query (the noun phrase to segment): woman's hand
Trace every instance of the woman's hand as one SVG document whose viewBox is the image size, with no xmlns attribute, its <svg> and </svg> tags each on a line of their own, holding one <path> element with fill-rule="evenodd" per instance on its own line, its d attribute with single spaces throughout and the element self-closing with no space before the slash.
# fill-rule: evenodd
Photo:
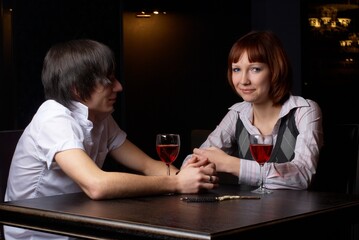
<svg viewBox="0 0 359 240">
<path fill-rule="evenodd" d="M 210 147 L 206 148 L 194 148 L 192 158 L 204 159 L 208 159 L 210 163 L 214 163 L 218 172 L 227 172 L 238 176 L 239 172 L 239 166 L 240 162 L 239 158 L 229 155 L 222 150 L 216 147 Z"/>
</svg>

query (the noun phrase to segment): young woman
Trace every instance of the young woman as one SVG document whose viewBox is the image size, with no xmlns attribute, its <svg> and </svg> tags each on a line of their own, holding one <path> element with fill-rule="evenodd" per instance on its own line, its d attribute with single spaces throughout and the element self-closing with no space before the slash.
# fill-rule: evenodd
<svg viewBox="0 0 359 240">
<path fill-rule="evenodd" d="M 323 143 L 322 122 L 322 116 L 321 109 L 315 101 L 291 95 L 292 70 L 283 46 L 277 36 L 267 30 L 258 32 L 251 32 L 239 39 L 231 48 L 228 59 L 228 82 L 232 88 L 244 101 L 234 104 L 217 127 L 208 137 L 201 147 L 194 149 L 193 154 L 188 156 L 186 160 L 196 156 L 206 157 L 212 162 L 216 164 L 217 173 L 223 172 L 239 178 L 237 183 L 258 186 L 260 181 L 260 171 L 259 164 L 253 159 L 249 150 L 248 138 L 249 134 L 272 134 L 274 138 L 274 147 L 270 160 L 264 167 L 265 179 L 264 183 L 266 188 L 273 189 L 308 189 L 316 170 L 320 149 Z"/>
</svg>

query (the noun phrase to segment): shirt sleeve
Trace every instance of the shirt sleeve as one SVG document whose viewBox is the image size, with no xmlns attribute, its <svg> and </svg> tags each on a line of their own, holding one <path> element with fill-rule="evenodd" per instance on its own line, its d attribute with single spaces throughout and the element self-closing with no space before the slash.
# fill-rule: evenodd
<svg viewBox="0 0 359 240">
<path fill-rule="evenodd" d="M 233 143 L 235 140 L 235 128 L 238 117 L 238 112 L 234 110 L 230 110 L 225 116 L 220 123 L 215 129 L 215 130 L 210 133 L 207 139 L 203 142 L 199 148 L 204 148 L 213 146 L 217 147 L 221 149 L 225 152 L 230 155 L 234 155 L 236 147 Z M 191 154 L 190 154 L 184 159 L 183 164 L 193 155 Z"/>
<path fill-rule="evenodd" d="M 55 116 L 51 116 L 51 118 L 46 121 L 42 121 L 40 126 L 35 127 L 31 130 L 36 132 L 29 133 L 33 136 L 36 136 L 37 140 L 36 142 L 39 155 L 40 158 L 46 161 L 48 168 L 49 168 L 53 161 L 54 156 L 57 152 L 77 148 L 85 150 L 83 143 L 85 137 L 80 125 L 73 121 L 70 115 L 60 115 Z"/>
<path fill-rule="evenodd" d="M 269 188 L 274 189 L 296 189 L 298 190 L 307 189 L 311 183 L 312 177 L 315 173 L 319 159 L 320 150 L 323 144 L 322 115 L 321 110 L 316 102 L 308 100 L 309 106 L 307 107 L 299 107 L 296 112 L 295 119 L 299 133 L 294 150 L 295 156 L 291 162 L 285 163 L 273 163 L 265 164 L 264 170 L 266 175 L 265 185 Z"/>
</svg>

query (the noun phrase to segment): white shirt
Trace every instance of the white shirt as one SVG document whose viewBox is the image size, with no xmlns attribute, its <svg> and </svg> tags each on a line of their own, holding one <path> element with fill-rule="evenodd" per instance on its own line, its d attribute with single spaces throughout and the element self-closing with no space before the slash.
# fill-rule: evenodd
<svg viewBox="0 0 359 240">
<path fill-rule="evenodd" d="M 291 109 L 296 108 L 295 115 L 295 122 L 299 132 L 294 150 L 295 156 L 290 162 L 284 163 L 265 163 L 264 168 L 265 178 L 264 183 L 267 188 L 274 189 L 296 189 L 298 190 L 307 189 L 316 170 L 319 159 L 319 151 L 323 144 L 322 119 L 322 115 L 321 110 L 317 103 L 311 100 L 303 98 L 299 96 L 291 96 L 283 105 L 279 115 L 279 119 L 274 128 L 272 133 L 274 137 L 274 145 L 276 141 L 281 120 L 285 116 L 289 113 Z M 233 105 L 217 127 L 208 137 L 207 140 L 199 147 L 202 148 L 212 146 L 220 148 L 229 155 L 233 155 L 237 143 L 235 133 L 238 117 L 242 120 L 244 126 L 250 134 L 259 133 L 259 131 L 252 123 L 253 115 L 252 104 L 244 101 Z M 255 186 L 259 186 L 260 176 L 260 171 L 259 164 L 255 161 L 240 158 L 239 183 Z M 188 155 L 185 160 L 186 161 L 191 155 Z"/>
<path fill-rule="evenodd" d="M 40 107 L 30 123 L 26 128 L 17 145 L 11 164 L 5 197 L 5 201 L 9 201 L 78 192 L 82 191 L 76 183 L 64 173 L 54 160 L 54 155 L 58 152 L 76 148 L 83 149 L 101 169 L 108 152 L 122 145 L 126 138 L 126 133 L 121 130 L 111 115 L 110 115 L 101 122 L 94 126 L 92 122 L 88 120 L 88 108 L 84 105 L 78 102 L 74 102 L 76 108 L 72 111 L 53 100 L 47 100 Z M 5 226 L 5 235 L 7 240 L 14 239 L 29 239 L 28 235 L 31 231 Z M 32 232 L 32 234 L 36 234 L 34 239 L 69 239 L 65 237 L 46 234 L 38 232 Z"/>
</svg>

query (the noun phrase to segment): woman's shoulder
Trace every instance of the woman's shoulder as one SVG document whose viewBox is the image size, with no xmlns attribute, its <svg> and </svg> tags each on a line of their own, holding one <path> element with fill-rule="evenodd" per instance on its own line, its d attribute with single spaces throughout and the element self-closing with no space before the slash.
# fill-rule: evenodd
<svg viewBox="0 0 359 240">
<path fill-rule="evenodd" d="M 315 101 L 311 99 L 306 98 L 299 96 L 292 96 L 289 100 L 288 104 L 286 108 L 288 112 L 293 109 L 295 109 L 295 112 L 296 116 L 300 116 L 309 115 L 317 117 L 320 117 L 322 113 L 321 109 L 318 103 Z"/>
<path fill-rule="evenodd" d="M 230 110 L 238 112 L 242 112 L 244 110 L 251 108 L 251 104 L 245 101 L 241 101 L 243 102 L 239 102 L 234 104 L 230 107 L 229 106 L 229 110 Z"/>
<path fill-rule="evenodd" d="M 289 99 L 288 103 L 290 104 L 288 105 L 292 105 L 296 107 L 312 107 L 316 108 L 319 107 L 319 104 L 314 100 L 302 97 L 303 96 L 296 96 L 292 95 Z"/>
</svg>

